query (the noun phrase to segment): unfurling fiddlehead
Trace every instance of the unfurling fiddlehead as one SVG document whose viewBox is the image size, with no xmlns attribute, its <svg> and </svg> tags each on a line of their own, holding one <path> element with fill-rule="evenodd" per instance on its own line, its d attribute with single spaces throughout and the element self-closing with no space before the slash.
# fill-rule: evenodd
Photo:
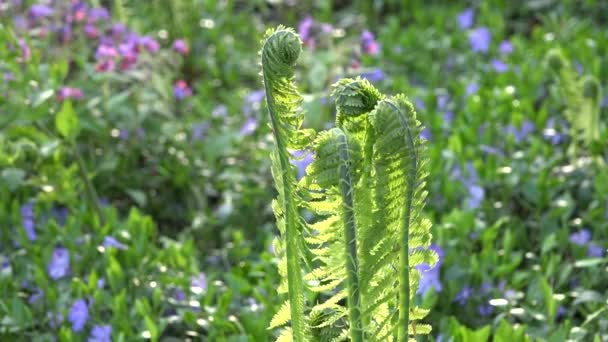
<svg viewBox="0 0 608 342">
<path fill-rule="evenodd" d="M 295 187 L 296 182 L 289 159 L 289 148 L 298 149 L 303 141 L 297 138 L 303 135 L 300 131 L 302 119 L 297 111 L 302 99 L 293 82 L 293 67 L 301 51 L 301 41 L 292 30 L 280 28 L 268 31 L 261 52 L 263 78 L 268 110 L 273 131 L 275 146 L 272 156 L 272 171 L 278 193 L 278 197 L 273 206 L 281 235 L 282 241 L 278 250 L 285 255 L 285 260 L 279 267 L 279 272 L 287 278 L 287 284 L 289 315 L 282 309 L 282 317 L 272 319 L 284 323 L 291 318 L 291 334 L 294 341 L 304 341 L 306 332 L 304 314 L 305 299 L 304 294 L 304 285 L 302 279 L 301 263 L 303 244 L 303 225 L 298 213 L 297 202 Z"/>
<path fill-rule="evenodd" d="M 284 242 L 277 244 L 280 255 L 286 254 L 286 261 L 279 264 L 279 271 L 286 280 L 290 299 L 281 308 L 271 323 L 271 328 L 282 326 L 291 319 L 291 329 L 285 329 L 279 339 L 322 341 L 407 341 L 411 335 L 430 333 L 430 326 L 417 323 L 414 331 L 412 322 L 424 318 L 428 311 L 410 305 L 417 288 L 419 274 L 415 266 L 422 263 L 434 264 L 436 256 L 428 247 L 430 243 L 430 221 L 421 215 L 427 193 L 424 189 L 426 169 L 421 128 L 412 106 L 403 95 L 387 99 L 365 79 L 345 79 L 335 83 L 333 94 L 337 109 L 336 128 L 319 133 L 310 147 L 312 133 L 300 129 L 302 119 L 296 110 L 301 100 L 292 82 L 293 74 L 292 67 L 299 52 L 299 40 L 292 30 L 280 28 L 267 36 L 262 53 L 263 74 L 269 112 L 275 140 L 272 169 L 279 195 L 273 206 Z M 289 163 L 288 150 L 312 148 L 314 159 L 297 185 Z M 317 303 L 309 309 L 304 305 L 304 280 L 309 290 L 316 294 Z M 310 270 L 301 278 L 301 259 L 304 252 L 313 256 Z M 313 218 L 306 221 L 300 217 L 300 209 L 311 211 Z"/>
</svg>

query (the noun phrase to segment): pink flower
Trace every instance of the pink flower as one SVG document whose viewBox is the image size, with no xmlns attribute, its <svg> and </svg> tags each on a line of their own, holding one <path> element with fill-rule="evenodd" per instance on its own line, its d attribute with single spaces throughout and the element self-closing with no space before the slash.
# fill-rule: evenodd
<svg viewBox="0 0 608 342">
<path fill-rule="evenodd" d="M 160 48 L 160 46 L 158 42 L 154 39 L 149 36 L 145 36 L 140 38 L 139 43 L 141 45 L 147 50 L 151 53 L 157 53 Z"/>
<path fill-rule="evenodd" d="M 18 43 L 22 51 L 22 55 L 23 61 L 28 61 L 31 57 L 31 52 L 25 40 L 21 39 L 20 39 Z"/>
<path fill-rule="evenodd" d="M 111 59 L 107 59 L 99 62 L 96 66 L 96 71 L 99 72 L 106 72 L 114 70 L 115 66 L 115 64 L 113 60 Z"/>
<path fill-rule="evenodd" d="M 186 41 L 182 39 L 179 39 L 174 41 L 173 46 L 174 51 L 175 51 L 180 54 L 185 55 L 189 52 L 189 47 Z"/>
<path fill-rule="evenodd" d="M 97 28 L 93 25 L 91 24 L 86 24 L 84 28 L 85 35 L 89 38 L 94 39 L 98 38 L 99 36 Z"/>
<path fill-rule="evenodd" d="M 58 101 L 62 101 L 66 99 L 75 99 L 77 100 L 82 98 L 83 97 L 83 93 L 81 89 L 77 88 L 67 87 L 63 87 L 59 90 L 58 95 Z"/>
</svg>

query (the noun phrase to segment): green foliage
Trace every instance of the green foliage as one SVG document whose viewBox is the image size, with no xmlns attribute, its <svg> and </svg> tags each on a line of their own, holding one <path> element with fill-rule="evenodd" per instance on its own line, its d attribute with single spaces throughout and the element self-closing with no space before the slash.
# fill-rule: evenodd
<svg viewBox="0 0 608 342">
<path fill-rule="evenodd" d="M 426 169 L 421 128 L 411 103 L 402 95 L 387 99 L 365 79 L 344 79 L 335 84 L 333 95 L 336 101 L 338 127 L 319 133 L 313 143 L 314 159 L 297 189 L 293 187 L 293 173 L 288 162 L 287 148 L 305 149 L 310 132 L 298 132 L 302 121 L 296 112 L 299 98 L 293 83 L 293 65 L 300 50 L 298 37 L 291 31 L 280 27 L 267 33 L 262 52 L 262 64 L 268 107 L 275 139 L 275 151 L 273 155 L 273 173 L 279 196 L 273 206 L 283 240 L 277 245 L 285 259 L 278 269 L 287 282 L 289 301 L 283 305 L 271 323 L 271 329 L 284 325 L 291 319 L 291 328 L 284 330 L 279 339 L 292 337 L 297 340 L 335 336 L 334 340 L 341 340 L 349 336 L 352 341 L 408 340 L 408 336 L 430 333 L 430 325 L 415 325 L 428 312 L 409 304 L 416 292 L 419 273 L 414 267 L 423 263 L 434 264 L 437 256 L 428 249 L 430 242 L 430 221 L 422 217 L 422 210 L 427 193 L 424 189 Z M 299 277 L 302 255 L 312 253 L 312 269 L 304 278 L 308 284 L 308 289 L 323 299 L 310 308 L 309 318 L 305 319 L 304 289 Z M 311 212 L 314 219 L 305 221 L 296 204 Z M 297 225 L 305 222 L 305 230 Z"/>
<path fill-rule="evenodd" d="M 602 128 L 600 120 L 601 86 L 596 78 L 590 75 L 579 78 L 576 74 L 564 53 L 561 49 L 557 48 L 547 51 L 546 62 L 547 66 L 554 75 L 557 81 L 557 88 L 559 93 L 563 99 L 565 107 L 564 114 L 571 126 L 572 131 L 572 135 L 577 145 L 572 145 L 573 147 L 577 146 L 584 149 L 599 141 Z"/>
</svg>

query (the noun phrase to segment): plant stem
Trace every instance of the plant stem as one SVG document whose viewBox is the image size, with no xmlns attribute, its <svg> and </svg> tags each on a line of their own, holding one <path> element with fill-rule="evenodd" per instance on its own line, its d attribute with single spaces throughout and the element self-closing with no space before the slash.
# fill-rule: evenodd
<svg viewBox="0 0 608 342">
<path fill-rule="evenodd" d="M 294 182 L 287 153 L 287 149 L 279 132 L 281 128 L 277 116 L 274 112 L 275 105 L 271 87 L 267 83 L 266 75 L 264 75 L 264 85 L 275 143 L 276 152 L 281 169 L 280 171 L 282 179 L 282 192 L 280 195 L 283 201 L 282 206 L 283 214 L 285 221 L 285 233 L 287 268 L 288 296 L 290 303 L 290 309 L 293 341 L 298 342 L 303 342 L 305 329 L 304 322 L 304 288 L 299 259 L 300 257 L 298 241 L 298 234 L 301 234 L 298 228 L 296 203 L 293 197 L 295 192 L 292 186 Z"/>
<path fill-rule="evenodd" d="M 350 159 L 346 136 L 341 129 L 336 128 L 340 133 L 338 136 L 338 152 L 340 160 L 339 167 L 339 186 L 342 198 L 342 205 L 344 226 L 345 250 L 345 255 L 347 275 L 348 302 L 351 338 L 352 342 L 363 342 L 363 329 L 360 310 L 361 302 L 358 275 L 358 259 L 357 252 L 356 223 L 353 204 L 353 193 L 354 191 L 351 174 Z"/>
<path fill-rule="evenodd" d="M 408 339 L 410 301 L 409 256 L 409 229 L 411 218 L 411 212 L 417 169 L 417 156 L 412 133 L 403 113 L 396 105 L 389 101 L 388 102 L 398 114 L 401 125 L 406 132 L 405 140 L 407 147 L 411 150 L 411 154 L 409 158 L 410 167 L 408 171 L 406 198 L 406 204 L 403 229 L 401 230 L 400 243 L 400 255 L 399 282 L 400 288 L 399 305 L 398 338 L 398 342 L 407 342 L 409 338 Z"/>
</svg>

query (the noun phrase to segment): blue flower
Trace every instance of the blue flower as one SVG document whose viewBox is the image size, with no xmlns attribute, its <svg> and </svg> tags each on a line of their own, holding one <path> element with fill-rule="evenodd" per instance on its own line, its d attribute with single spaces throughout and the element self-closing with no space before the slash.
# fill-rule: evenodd
<svg viewBox="0 0 608 342">
<path fill-rule="evenodd" d="M 492 314 L 493 310 L 493 308 L 491 305 L 487 304 L 483 304 L 478 306 L 478 311 L 479 313 L 482 317 L 486 317 Z"/>
<path fill-rule="evenodd" d="M 507 126 L 507 132 L 509 132 L 514 138 L 516 142 L 516 143 L 520 143 L 531 133 L 535 130 L 535 126 L 534 126 L 533 122 L 529 121 L 530 120 L 525 120 L 522 125 L 523 126 L 519 129 L 518 129 L 512 125 Z"/>
<path fill-rule="evenodd" d="M 563 135 L 556 130 L 555 127 L 555 120 L 554 118 L 550 118 L 547 122 L 544 130 L 543 131 L 543 137 L 551 143 L 551 144 L 556 145 L 561 143 L 563 139 Z"/>
<path fill-rule="evenodd" d="M 258 120 L 250 116 L 240 130 L 240 133 L 245 136 L 249 135 L 255 131 L 259 125 Z"/>
<path fill-rule="evenodd" d="M 509 68 L 507 64 L 502 61 L 498 59 L 493 59 L 491 62 L 492 67 L 495 71 L 499 73 L 503 73 L 509 70 Z"/>
<path fill-rule="evenodd" d="M 47 270 L 49 275 L 51 279 L 56 280 L 66 276 L 68 274 L 70 265 L 70 253 L 67 249 L 63 248 L 55 248 L 52 255 L 51 260 L 47 266 Z"/>
<path fill-rule="evenodd" d="M 443 262 L 444 254 L 443 250 L 438 246 L 434 244 L 429 245 L 429 249 L 433 250 L 438 255 L 438 259 L 436 264 L 431 268 L 428 264 L 424 263 L 415 267 L 421 272 L 421 277 L 419 282 L 419 286 L 417 292 L 419 294 L 425 295 L 431 288 L 435 288 L 435 292 L 442 292 L 442 285 L 440 281 L 440 269 Z"/>
<path fill-rule="evenodd" d="M 87 304 L 84 299 L 80 299 L 74 302 L 69 311 L 68 315 L 68 319 L 72 325 L 72 329 L 74 332 L 78 332 L 82 330 L 87 322 L 89 318 L 89 314 Z"/>
<path fill-rule="evenodd" d="M 428 127 L 424 127 L 424 129 L 420 133 L 420 137 L 425 140 L 430 141 L 432 137 L 432 134 L 429 128 Z"/>
<path fill-rule="evenodd" d="M 584 246 L 585 245 L 590 241 L 591 237 L 591 232 L 587 229 L 583 229 L 578 232 L 570 234 L 569 241 L 576 245 Z"/>
<path fill-rule="evenodd" d="M 35 228 L 33 205 L 30 202 L 21 206 L 20 210 L 22 222 L 22 225 L 26 233 L 29 240 L 33 241 L 37 239 L 37 236 Z"/>
<path fill-rule="evenodd" d="M 309 164 L 313 161 L 313 154 L 309 151 L 293 151 L 292 154 L 294 158 L 290 160 L 291 164 L 297 167 L 298 173 L 298 180 L 304 177 L 306 173 L 306 169 Z"/>
<path fill-rule="evenodd" d="M 197 294 L 207 292 L 208 287 L 208 283 L 207 279 L 206 274 L 201 272 L 198 276 L 192 278 L 191 281 L 191 291 Z"/>
<path fill-rule="evenodd" d="M 466 87 L 466 95 L 469 96 L 473 95 L 474 94 L 478 91 L 479 87 L 479 85 L 475 82 L 470 82 Z"/>
<path fill-rule="evenodd" d="M 590 257 L 596 257 L 600 258 L 604 257 L 607 248 L 599 246 L 593 243 L 589 243 L 587 247 L 587 255 Z"/>
<path fill-rule="evenodd" d="M 465 30 L 470 28 L 473 24 L 474 18 L 474 13 L 473 9 L 469 8 L 467 8 L 457 16 L 459 26 L 461 30 Z"/>
<path fill-rule="evenodd" d="M 96 325 L 92 328 L 90 336 L 88 339 L 88 342 L 111 342 L 112 328 L 112 326 L 108 325 Z"/>
<path fill-rule="evenodd" d="M 53 10 L 51 7 L 39 4 L 35 4 L 30 7 L 29 16 L 32 20 L 36 20 L 42 18 L 50 16 L 53 14 Z"/>
<path fill-rule="evenodd" d="M 103 247 L 108 248 L 113 247 L 120 250 L 126 250 L 127 248 L 127 246 L 126 245 L 121 243 L 111 236 L 106 236 L 102 244 Z"/>
<path fill-rule="evenodd" d="M 513 48 L 512 44 L 509 40 L 505 40 L 501 42 L 499 46 L 499 52 L 502 54 L 507 55 L 513 52 Z"/>
<path fill-rule="evenodd" d="M 192 125 L 192 139 L 195 140 L 201 140 L 209 129 L 210 125 L 208 122 L 200 122 Z"/>
<path fill-rule="evenodd" d="M 473 52 L 481 52 L 485 53 L 489 51 L 489 48 L 491 40 L 491 33 L 487 27 L 479 27 L 470 32 L 469 37 L 469 41 Z"/>
<path fill-rule="evenodd" d="M 382 69 L 378 68 L 376 68 L 368 72 L 362 73 L 360 76 L 363 78 L 367 79 L 371 82 L 379 82 L 385 79 L 385 74 Z"/>
<path fill-rule="evenodd" d="M 465 285 L 459 292 L 455 298 L 456 301 L 461 305 L 465 305 L 468 299 L 472 296 L 473 292 L 473 289 L 469 286 Z"/>
</svg>

